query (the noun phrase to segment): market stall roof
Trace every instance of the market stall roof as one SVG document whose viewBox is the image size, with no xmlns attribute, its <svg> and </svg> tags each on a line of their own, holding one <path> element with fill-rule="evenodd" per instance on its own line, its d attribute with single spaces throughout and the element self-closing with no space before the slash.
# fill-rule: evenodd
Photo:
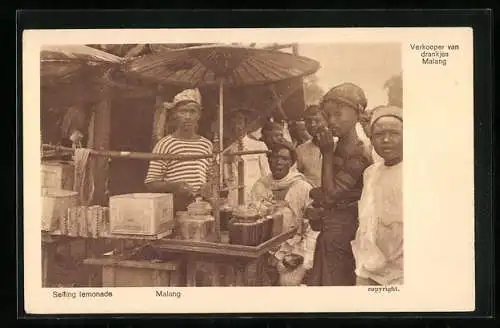
<svg viewBox="0 0 500 328">
<path fill-rule="evenodd" d="M 41 64 L 41 86 L 45 90 L 44 95 L 48 97 L 56 98 L 56 102 L 63 103 L 71 103 L 77 98 L 83 98 L 89 101 L 96 101 L 104 97 L 108 97 L 110 89 L 115 95 L 132 97 L 155 94 L 155 86 L 146 84 L 142 81 L 126 78 L 121 69 L 126 59 L 86 45 L 51 45 L 42 47 L 40 56 Z"/>
<path fill-rule="evenodd" d="M 84 45 L 43 45 L 41 52 L 41 57 L 43 62 L 58 61 L 65 61 L 82 60 L 86 62 L 105 63 L 120 63 L 124 60 L 122 58 L 106 52 Z"/>
<path fill-rule="evenodd" d="M 318 62 L 310 58 L 294 55 L 284 52 L 259 48 L 245 47 L 230 45 L 206 45 L 179 49 L 160 53 L 141 56 L 126 63 L 126 71 L 141 77 L 163 83 L 181 85 L 187 87 L 218 85 L 222 77 L 225 85 L 236 86 L 243 86 L 265 84 L 269 84 L 295 77 L 309 75 L 315 73 L 320 67 Z"/>
<path fill-rule="evenodd" d="M 41 65 L 41 79 L 48 79 L 54 78 L 59 82 L 63 82 L 72 78 L 81 71 L 89 67 L 98 67 L 104 65 L 119 65 L 123 63 L 123 58 L 83 45 L 46 45 L 42 47 L 40 55 Z"/>
</svg>

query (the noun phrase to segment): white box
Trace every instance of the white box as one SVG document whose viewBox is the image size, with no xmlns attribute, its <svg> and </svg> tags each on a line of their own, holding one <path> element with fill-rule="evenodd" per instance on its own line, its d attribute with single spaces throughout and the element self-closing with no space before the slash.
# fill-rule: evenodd
<svg viewBox="0 0 500 328">
<path fill-rule="evenodd" d="M 58 189 L 44 188 L 42 196 L 42 224 L 41 231 L 53 231 L 58 229 L 60 221 L 66 219 L 68 215 L 68 209 L 78 205 L 78 193 L 73 191 L 64 190 Z"/>
<path fill-rule="evenodd" d="M 42 161 L 41 174 L 42 188 L 51 188 L 69 190 L 73 190 L 74 178 L 74 165 L 72 162 L 58 161 Z"/>
<path fill-rule="evenodd" d="M 168 231 L 173 228 L 174 221 L 173 208 L 173 194 L 151 193 L 134 193 L 130 194 L 119 195 L 110 197 L 109 208 L 110 206 L 110 232 L 114 234 L 154 235 Z"/>
</svg>

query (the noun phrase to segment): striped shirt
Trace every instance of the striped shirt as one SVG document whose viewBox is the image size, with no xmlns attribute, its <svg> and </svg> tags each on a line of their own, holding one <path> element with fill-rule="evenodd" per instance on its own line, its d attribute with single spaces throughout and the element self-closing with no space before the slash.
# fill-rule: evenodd
<svg viewBox="0 0 500 328">
<path fill-rule="evenodd" d="M 156 181 L 185 182 L 196 190 L 206 183 L 210 169 L 211 159 L 203 159 L 183 161 L 177 160 L 151 160 L 145 181 L 147 183 Z M 212 154 L 212 142 L 203 137 L 193 140 L 179 139 L 171 135 L 169 135 L 159 140 L 152 152 L 159 154 L 184 155 L 195 155 Z"/>
</svg>

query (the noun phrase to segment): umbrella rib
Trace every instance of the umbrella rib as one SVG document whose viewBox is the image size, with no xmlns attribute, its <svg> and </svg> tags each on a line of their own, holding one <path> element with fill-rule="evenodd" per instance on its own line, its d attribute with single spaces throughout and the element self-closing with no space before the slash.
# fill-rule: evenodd
<svg viewBox="0 0 500 328">
<path fill-rule="evenodd" d="M 283 75 L 288 75 L 284 78 L 298 77 L 302 75 L 300 74 L 294 74 L 289 71 L 290 67 L 279 65 L 276 60 L 260 58 L 256 60 L 258 61 L 262 61 L 266 63 L 268 65 L 269 69 L 273 70 L 278 73 L 280 77 L 283 78 Z"/>
<path fill-rule="evenodd" d="M 258 65 L 255 65 L 252 59 L 247 59 L 246 64 L 250 67 L 261 76 L 263 80 L 265 80 L 267 79 L 267 75 L 262 71 Z"/>
<path fill-rule="evenodd" d="M 195 70 L 194 68 L 191 74 L 188 79 L 188 81 L 189 81 L 193 80 L 193 76 L 194 78 L 198 72 L 203 68 L 203 65 L 200 64 L 200 65 L 195 66 Z"/>
<path fill-rule="evenodd" d="M 235 85 L 244 85 L 244 80 L 238 72 L 238 70 L 233 70 L 232 77 L 233 75 L 233 80 L 235 81 Z M 243 64 L 242 66 L 244 66 Z"/>
<path fill-rule="evenodd" d="M 247 61 L 247 63 L 251 66 L 258 72 L 264 76 L 266 78 L 267 78 L 267 74 L 263 73 L 263 72 L 259 66 L 259 64 L 255 58 L 249 58 Z M 270 74 L 275 76 L 278 77 L 279 80 L 280 76 L 281 75 L 276 75 L 276 73 L 271 70 L 269 70 L 269 72 Z M 272 79 L 273 81 L 276 79 Z"/>
<path fill-rule="evenodd" d="M 287 54 L 283 53 L 282 59 L 285 59 L 293 63 L 289 65 L 283 64 L 279 62 L 274 58 L 269 59 L 265 59 L 266 55 L 263 55 L 262 58 L 273 63 L 276 66 L 282 68 L 286 70 L 291 69 L 289 68 L 296 69 L 303 72 L 295 77 L 304 76 L 310 74 L 317 70 L 317 63 L 311 60 L 306 60 L 305 58 Z M 302 66 L 299 68 L 294 68 L 295 64 L 299 64 Z"/>
<path fill-rule="evenodd" d="M 268 65 L 272 66 L 277 69 L 281 69 L 287 71 L 290 69 L 296 69 L 302 71 L 304 70 L 297 68 L 289 66 L 284 65 L 274 59 L 262 59 L 265 60 L 268 64 Z"/>
<path fill-rule="evenodd" d="M 141 71 L 147 71 L 152 69 L 158 66 L 163 66 L 168 64 L 176 60 L 178 56 L 174 56 L 170 53 L 168 58 L 163 54 L 157 54 L 159 55 L 155 55 L 145 56 L 136 61 L 137 65 L 137 70 Z M 143 62 L 145 63 L 141 63 L 141 61 Z"/>
<path fill-rule="evenodd" d="M 257 79 L 255 75 L 254 76 L 253 72 L 248 69 L 247 65 L 243 64 L 242 66 L 241 64 L 242 69 L 246 71 L 250 77 L 250 78 L 255 80 Z M 244 79 L 242 79 L 243 81 L 244 83 Z"/>
</svg>

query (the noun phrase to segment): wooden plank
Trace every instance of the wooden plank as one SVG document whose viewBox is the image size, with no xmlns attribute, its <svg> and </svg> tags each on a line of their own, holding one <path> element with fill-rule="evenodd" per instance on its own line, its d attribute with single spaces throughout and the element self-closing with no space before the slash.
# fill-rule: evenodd
<svg viewBox="0 0 500 328">
<path fill-rule="evenodd" d="M 250 261 L 246 263 L 244 271 L 244 286 L 258 286 L 258 269 L 259 261 L 260 260 L 256 259 Z"/>
<path fill-rule="evenodd" d="M 196 287 L 196 275 L 197 269 L 196 260 L 191 258 L 188 258 L 186 268 L 187 268 L 186 273 L 186 283 L 187 287 Z"/>
<path fill-rule="evenodd" d="M 87 265 L 93 265 L 115 267 L 124 267 L 142 269 L 162 270 L 169 271 L 175 271 L 179 269 L 180 265 L 177 261 L 160 262 L 144 261 L 137 261 L 127 260 L 99 258 L 89 258 L 82 261 Z"/>
<path fill-rule="evenodd" d="M 113 267 L 108 267 L 104 266 L 102 269 L 102 287 L 115 287 L 115 268 Z"/>
<path fill-rule="evenodd" d="M 94 240 L 103 239 L 113 239 L 136 240 L 144 240 L 149 241 L 162 239 L 172 234 L 172 232 L 168 231 L 153 235 L 146 235 L 124 234 L 111 234 L 103 233 L 99 238 L 95 238 L 80 236 L 76 236 L 62 235 L 60 231 L 58 230 L 48 233 L 43 233 L 42 241 L 47 242 L 54 242 L 58 240 L 68 239 L 66 240 L 69 241 L 76 239 L 96 239 Z"/>
<path fill-rule="evenodd" d="M 278 235 L 258 246 L 248 246 L 233 244 L 216 243 L 210 242 L 173 239 L 162 239 L 152 244 L 152 247 L 159 251 L 163 251 L 181 253 L 195 253 L 211 255 L 232 256 L 237 257 L 256 258 L 261 256 L 261 255 L 295 235 L 297 229 L 292 229 L 291 231 Z"/>
</svg>

